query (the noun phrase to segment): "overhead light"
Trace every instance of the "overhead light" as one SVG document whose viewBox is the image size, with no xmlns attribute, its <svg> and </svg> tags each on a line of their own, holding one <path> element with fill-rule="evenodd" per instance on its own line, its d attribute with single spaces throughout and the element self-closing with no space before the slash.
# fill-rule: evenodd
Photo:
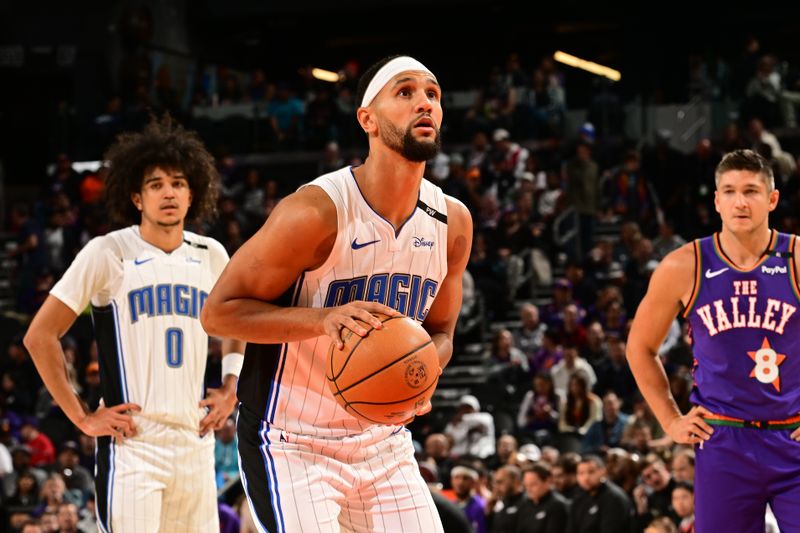
<svg viewBox="0 0 800 533">
<path fill-rule="evenodd" d="M 339 74 L 334 72 L 319 68 L 312 68 L 312 76 L 317 79 L 329 82 L 334 83 L 338 82 L 340 78 Z"/>
<path fill-rule="evenodd" d="M 619 81 L 621 78 L 621 73 L 618 71 L 605 66 L 570 55 L 561 51 L 556 51 L 553 56 L 556 61 L 590 72 L 597 75 L 605 77 L 614 81 Z"/>
</svg>

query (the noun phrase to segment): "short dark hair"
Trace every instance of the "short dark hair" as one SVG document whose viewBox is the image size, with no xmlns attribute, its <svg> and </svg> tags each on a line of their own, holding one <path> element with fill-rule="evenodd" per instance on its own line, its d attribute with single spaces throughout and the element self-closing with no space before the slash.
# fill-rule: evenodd
<svg viewBox="0 0 800 533">
<path fill-rule="evenodd" d="M 768 192 L 775 191 L 775 182 L 773 172 L 769 161 L 755 151 L 748 149 L 739 149 L 726 154 L 717 166 L 715 172 L 715 183 L 718 187 L 720 178 L 726 172 L 738 170 L 743 170 L 757 173 L 761 175 L 767 187 Z"/>
<path fill-rule="evenodd" d="M 530 472 L 536 475 L 541 481 L 545 481 L 549 480 L 552 476 L 552 471 L 551 467 L 547 464 L 542 462 L 538 462 L 531 465 L 525 467 L 522 471 L 523 475 Z"/>
<path fill-rule="evenodd" d="M 587 463 L 591 463 L 595 464 L 598 468 L 605 468 L 605 462 L 599 455 L 593 454 L 585 454 L 581 456 L 579 464 Z"/>
<path fill-rule="evenodd" d="M 570 474 L 574 475 L 577 471 L 577 466 L 581 459 L 580 455 L 575 452 L 568 452 L 561 455 L 557 461 L 556 466 L 560 467 L 565 474 Z"/>
<path fill-rule="evenodd" d="M 370 66 L 362 75 L 359 80 L 357 87 L 355 102 L 356 108 L 361 107 L 361 103 L 368 87 L 370 83 L 380 69 L 389 62 L 399 57 L 405 57 L 405 54 L 399 54 L 397 55 L 387 56 Z"/>
<path fill-rule="evenodd" d="M 694 484 L 689 481 L 675 481 L 672 489 L 673 493 L 676 489 L 683 489 L 693 494 L 694 494 Z"/>
<path fill-rule="evenodd" d="M 167 113 L 158 118 L 153 115 L 143 131 L 123 133 L 107 151 L 104 157 L 110 166 L 106 184 L 106 203 L 110 217 L 122 226 L 141 223 L 141 214 L 131 200 L 131 194 L 141 192 L 143 181 L 146 173 L 156 167 L 173 171 L 179 170 L 186 176 L 192 195 L 192 202 L 187 214 L 187 221 L 205 220 L 216 214 L 217 186 L 218 176 L 213 157 L 206 149 L 196 132 L 185 129 Z"/>
</svg>

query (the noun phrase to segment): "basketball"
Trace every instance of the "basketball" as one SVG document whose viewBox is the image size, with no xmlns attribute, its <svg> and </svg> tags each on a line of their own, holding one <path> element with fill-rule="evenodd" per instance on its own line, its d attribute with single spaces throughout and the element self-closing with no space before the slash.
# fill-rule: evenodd
<svg viewBox="0 0 800 533">
<path fill-rule="evenodd" d="M 331 390 L 338 403 L 349 413 L 364 422 L 382 424 L 401 424 L 414 416 L 416 411 L 431 398 L 437 385 L 440 372 L 437 351 L 429 335 L 419 323 L 405 316 L 390 317 L 376 313 L 384 328 L 374 329 L 369 325 L 357 320 L 369 332 L 362 338 L 348 329 L 343 332 L 344 349 L 338 350 L 334 342 L 329 349 L 326 375 Z"/>
</svg>

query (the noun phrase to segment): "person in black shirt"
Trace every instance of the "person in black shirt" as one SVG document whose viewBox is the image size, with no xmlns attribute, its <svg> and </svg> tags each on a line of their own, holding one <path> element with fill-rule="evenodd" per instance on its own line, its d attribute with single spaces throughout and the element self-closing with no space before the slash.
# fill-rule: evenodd
<svg viewBox="0 0 800 533">
<path fill-rule="evenodd" d="M 503 533 L 512 532 L 516 529 L 518 520 L 518 510 L 523 498 L 521 486 L 522 474 L 519 467 L 512 465 L 504 465 L 494 472 L 492 483 L 492 493 L 486 504 L 487 520 L 490 533 Z"/>
<path fill-rule="evenodd" d="M 553 490 L 552 485 L 552 472 L 550 466 L 545 463 L 539 462 L 525 468 L 523 475 L 523 482 L 525 489 L 525 496 L 519 507 L 518 518 L 516 533 L 562 533 L 567 526 L 569 511 L 569 503 L 563 496 Z"/>
<path fill-rule="evenodd" d="M 633 505 L 624 491 L 607 479 L 605 465 L 602 459 L 595 455 L 582 456 L 577 468 L 577 479 L 582 491 L 573 501 L 568 521 L 567 533 L 627 533 L 633 530 Z"/>
</svg>

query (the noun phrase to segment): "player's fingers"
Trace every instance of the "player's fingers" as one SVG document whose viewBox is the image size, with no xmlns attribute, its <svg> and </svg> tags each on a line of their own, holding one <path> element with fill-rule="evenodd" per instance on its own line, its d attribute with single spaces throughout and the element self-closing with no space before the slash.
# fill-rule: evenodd
<svg viewBox="0 0 800 533">
<path fill-rule="evenodd" d="M 698 417 L 693 421 L 694 425 L 702 429 L 706 434 L 710 435 L 714 433 L 714 429 L 705 419 L 701 417 Z"/>
<path fill-rule="evenodd" d="M 379 329 L 383 327 L 381 320 L 373 315 L 368 311 L 364 309 L 357 309 L 359 308 L 353 310 L 353 318 L 357 318 L 365 323 L 371 325 L 374 329 Z"/>
<path fill-rule="evenodd" d="M 401 316 L 403 315 L 393 308 L 383 304 L 376 302 L 370 302 L 358 301 L 357 304 L 360 307 L 372 313 L 379 313 L 384 314 L 391 317 Z"/>
<path fill-rule="evenodd" d="M 117 429 L 125 433 L 134 433 L 136 428 L 132 417 L 125 415 L 117 415 L 112 418 L 111 424 Z"/>
<path fill-rule="evenodd" d="M 367 334 L 367 330 L 356 322 L 355 320 L 349 317 L 344 317 L 341 321 L 341 325 L 345 328 L 350 330 L 362 337 Z"/>
<path fill-rule="evenodd" d="M 325 326 L 324 324 L 325 333 L 331 340 L 335 344 L 337 349 L 340 350 L 343 348 L 343 343 L 341 337 L 341 328 L 338 327 L 338 325 L 329 323 L 326 321 Z"/>
<path fill-rule="evenodd" d="M 121 441 L 125 439 L 125 436 L 123 432 L 117 428 L 113 426 L 109 428 L 110 437 L 111 436 L 116 439 Z"/>
<path fill-rule="evenodd" d="M 698 405 L 693 408 L 691 412 L 699 414 L 703 416 L 712 414 L 709 410 L 702 406 Z"/>
<path fill-rule="evenodd" d="M 213 429 L 215 430 L 219 430 L 223 428 L 225 424 L 226 418 L 227 417 L 220 417 L 216 422 L 214 425 Z"/>
<path fill-rule="evenodd" d="M 432 409 L 432 404 L 430 400 L 429 400 L 417 411 L 417 415 L 423 415 L 429 413 Z"/>
<path fill-rule="evenodd" d="M 115 412 L 120 413 L 128 411 L 140 412 L 141 408 L 138 404 L 132 403 L 125 403 L 123 404 L 119 404 L 109 408 L 108 409 Z"/>
<path fill-rule="evenodd" d="M 792 432 L 790 436 L 793 440 L 800 441 L 800 428 L 797 428 Z"/>
</svg>

